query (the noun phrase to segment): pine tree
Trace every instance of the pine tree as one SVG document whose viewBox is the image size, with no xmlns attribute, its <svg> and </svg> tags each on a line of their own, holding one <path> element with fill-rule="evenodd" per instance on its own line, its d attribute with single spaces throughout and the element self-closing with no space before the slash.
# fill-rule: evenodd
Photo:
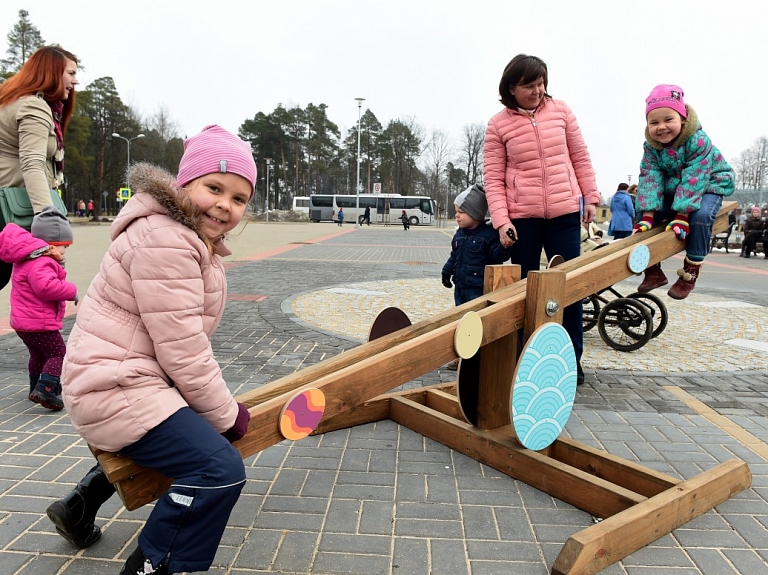
<svg viewBox="0 0 768 575">
<path fill-rule="evenodd" d="M 19 71 L 22 66 L 32 54 L 36 50 L 45 43 L 38 29 L 33 25 L 29 19 L 29 13 L 22 8 L 19 12 L 19 20 L 13 27 L 7 36 L 8 43 L 7 58 L 0 60 L 0 72 L 5 79 Z"/>
</svg>

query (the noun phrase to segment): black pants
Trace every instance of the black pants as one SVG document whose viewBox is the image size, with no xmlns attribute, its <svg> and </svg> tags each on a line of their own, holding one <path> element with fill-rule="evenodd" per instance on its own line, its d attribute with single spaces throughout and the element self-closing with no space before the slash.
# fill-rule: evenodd
<svg viewBox="0 0 768 575">
<path fill-rule="evenodd" d="M 6 286 L 9 282 L 11 277 L 13 267 L 12 264 L 0 260 L 0 290 Z"/>
<path fill-rule="evenodd" d="M 757 242 L 762 240 L 762 231 L 752 231 L 748 232 L 742 244 L 742 253 L 750 253 L 755 251 Z"/>
</svg>

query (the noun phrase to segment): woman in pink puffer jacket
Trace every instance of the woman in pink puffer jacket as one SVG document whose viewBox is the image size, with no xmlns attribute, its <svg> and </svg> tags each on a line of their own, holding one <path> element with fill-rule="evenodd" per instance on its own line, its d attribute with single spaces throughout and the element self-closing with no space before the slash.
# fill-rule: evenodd
<svg viewBox="0 0 768 575">
<path fill-rule="evenodd" d="M 507 247 L 514 245 L 512 263 L 521 265 L 522 277 L 539 268 L 542 248 L 549 258 L 560 254 L 566 261 L 579 256 L 582 219 L 586 223 L 593 221 L 600 199 L 589 154 L 574 115 L 566 103 L 547 95 L 548 75 L 546 64 L 538 57 L 519 54 L 505 68 L 498 89 L 505 108 L 489 120 L 484 143 L 484 180 L 492 225 L 498 230 L 501 243 Z M 583 349 L 582 308 L 580 302 L 564 308 L 563 325 L 573 341 L 577 362 L 577 383 L 583 383 L 584 377 L 580 362 Z"/>
</svg>

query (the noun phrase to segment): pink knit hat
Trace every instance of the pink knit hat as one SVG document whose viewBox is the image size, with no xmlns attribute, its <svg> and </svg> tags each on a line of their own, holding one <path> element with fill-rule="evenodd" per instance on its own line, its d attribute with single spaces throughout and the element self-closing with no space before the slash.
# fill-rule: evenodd
<svg viewBox="0 0 768 575">
<path fill-rule="evenodd" d="M 249 144 L 217 125 L 209 125 L 204 128 L 202 132 L 184 141 L 184 153 L 179 166 L 177 180 L 178 186 L 184 186 L 196 178 L 213 173 L 234 173 L 248 180 L 251 185 L 251 197 L 255 184 L 257 171 Z"/>
<path fill-rule="evenodd" d="M 684 92 L 680 86 L 663 84 L 653 88 L 650 94 L 646 99 L 646 118 L 650 111 L 655 109 L 665 107 L 670 108 L 680 114 L 683 118 L 687 118 L 687 111 L 683 100 Z"/>
</svg>

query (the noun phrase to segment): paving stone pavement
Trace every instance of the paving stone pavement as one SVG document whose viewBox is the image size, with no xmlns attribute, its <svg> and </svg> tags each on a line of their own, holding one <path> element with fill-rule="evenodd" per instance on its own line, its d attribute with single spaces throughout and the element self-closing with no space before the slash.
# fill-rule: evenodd
<svg viewBox="0 0 768 575">
<path fill-rule="evenodd" d="M 249 480 L 232 516 L 210 573 L 238 575 L 257 573 L 328 574 L 546 574 L 569 536 L 594 523 L 592 516 L 392 422 L 383 421 L 273 446 L 245 461 Z M 671 319 L 666 332 L 637 352 L 626 354 L 609 350 L 598 338 L 589 345 L 584 360 L 588 382 L 579 388 L 566 436 L 684 480 L 735 456 L 750 464 L 754 486 L 602 572 L 609 574 L 768 574 L 768 461 L 706 413 L 683 402 L 673 390 L 681 389 L 755 438 L 764 450 L 768 439 L 768 364 L 723 361 L 722 337 L 696 352 L 702 363 L 716 368 L 659 370 L 647 356 L 663 356 L 665 365 L 687 365 L 670 342 L 687 331 Z M 229 302 L 213 345 L 231 391 L 237 395 L 356 346 L 377 312 L 377 306 L 399 305 L 413 313 L 451 304 L 449 290 L 439 287 L 439 271 L 448 254 L 449 230 L 373 228 L 344 233 L 317 243 L 292 245 L 290 250 L 262 259 L 241 259 L 229 265 Z M 0 339 L 0 574 L 117 574 L 152 506 L 127 513 L 115 496 L 102 509 L 98 518 L 105 536 L 88 550 L 76 550 L 56 534 L 44 514 L 47 504 L 69 491 L 93 463 L 89 451 L 72 428 L 65 412 L 51 413 L 26 400 L 26 349 L 14 333 Z M 764 313 L 766 303 L 753 299 L 746 324 L 727 328 L 742 338 L 764 343 Z M 705 326 L 730 298 L 729 294 L 708 294 L 697 301 L 719 304 L 713 308 L 690 301 L 684 311 L 698 318 L 693 326 Z M 403 387 L 411 387 L 453 381 L 455 373 L 438 368 Z M 74 321 L 65 319 L 65 337 Z M 724 329 L 718 318 L 713 329 Z"/>
</svg>

